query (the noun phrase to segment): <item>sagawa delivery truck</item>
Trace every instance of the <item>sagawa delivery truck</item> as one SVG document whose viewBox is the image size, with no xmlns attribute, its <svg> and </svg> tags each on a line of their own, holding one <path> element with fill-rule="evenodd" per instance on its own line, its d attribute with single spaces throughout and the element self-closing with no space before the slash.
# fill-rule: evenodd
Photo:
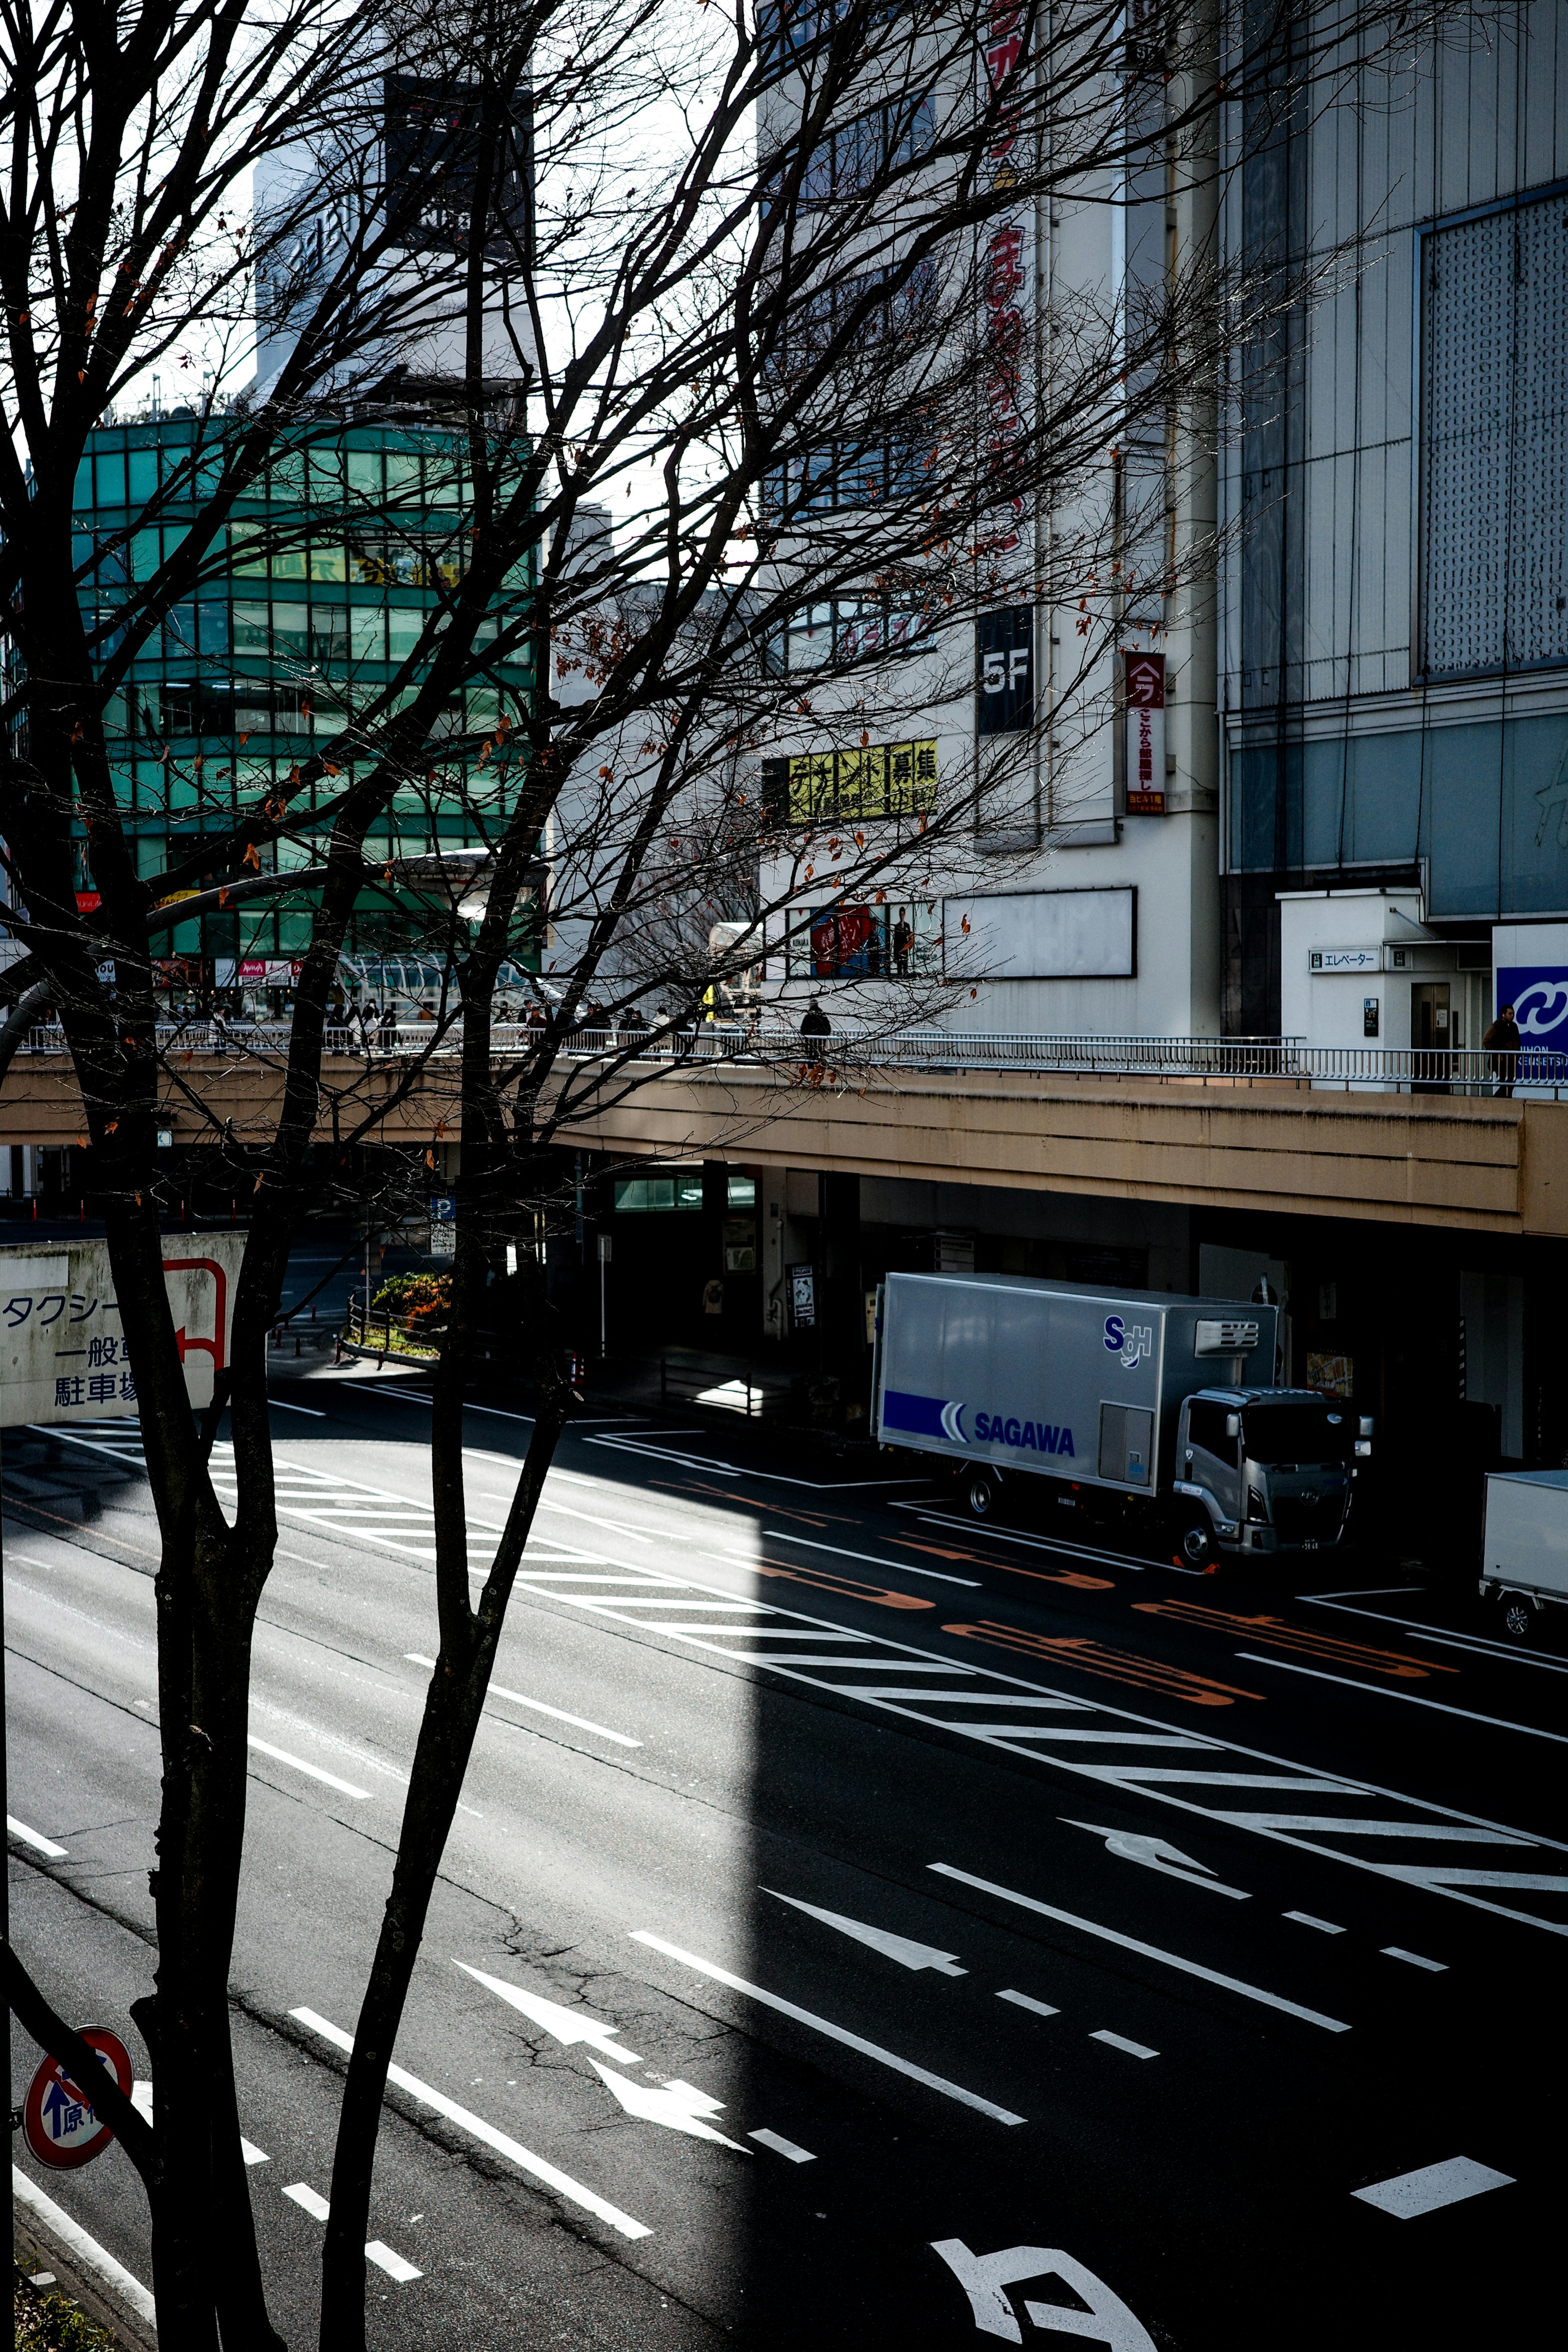
<svg viewBox="0 0 1568 2352">
<path fill-rule="evenodd" d="M 1216 1552 L 1254 1554 L 1334 1546 L 1345 1530 L 1358 1455 L 1369 1454 L 1372 1425 L 1316 1391 L 1281 1389 L 1275 1384 L 1278 1307 L 991 1275 L 893 1275 L 881 1291 L 877 1370 L 878 1431 L 884 1444 L 947 1458 L 958 1473 L 968 1508 L 980 1518 L 991 1514 L 1007 1480 L 1047 1479 L 1058 1505 L 1149 1521 L 1194 1565 L 1211 1565 Z"/>
</svg>

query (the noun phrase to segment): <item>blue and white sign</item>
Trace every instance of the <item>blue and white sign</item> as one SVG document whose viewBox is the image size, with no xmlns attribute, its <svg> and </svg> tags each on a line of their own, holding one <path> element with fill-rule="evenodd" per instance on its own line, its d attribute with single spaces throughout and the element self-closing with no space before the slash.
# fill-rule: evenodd
<svg viewBox="0 0 1568 2352">
<path fill-rule="evenodd" d="M 1506 965 L 1496 971 L 1496 1008 L 1511 1003 L 1523 1044 L 1549 1044 L 1559 1048 L 1568 1047 L 1568 965 Z"/>
</svg>

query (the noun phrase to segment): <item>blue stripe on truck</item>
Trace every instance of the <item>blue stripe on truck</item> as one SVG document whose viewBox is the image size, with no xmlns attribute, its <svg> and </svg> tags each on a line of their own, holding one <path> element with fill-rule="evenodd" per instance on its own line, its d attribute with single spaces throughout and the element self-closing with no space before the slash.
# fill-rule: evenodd
<svg viewBox="0 0 1568 2352">
<path fill-rule="evenodd" d="M 945 1435 L 941 1421 L 945 1400 L 889 1390 L 883 1399 L 882 1426 L 940 1438 Z"/>
</svg>

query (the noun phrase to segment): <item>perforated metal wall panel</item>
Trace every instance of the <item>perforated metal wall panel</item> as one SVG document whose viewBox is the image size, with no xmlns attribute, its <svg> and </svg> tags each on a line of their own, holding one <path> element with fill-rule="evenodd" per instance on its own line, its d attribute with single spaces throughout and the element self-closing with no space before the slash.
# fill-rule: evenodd
<svg viewBox="0 0 1568 2352">
<path fill-rule="evenodd" d="M 1437 676 L 1568 662 L 1568 194 L 1558 194 L 1435 229 L 1423 240 L 1421 609 L 1423 666 Z"/>
</svg>

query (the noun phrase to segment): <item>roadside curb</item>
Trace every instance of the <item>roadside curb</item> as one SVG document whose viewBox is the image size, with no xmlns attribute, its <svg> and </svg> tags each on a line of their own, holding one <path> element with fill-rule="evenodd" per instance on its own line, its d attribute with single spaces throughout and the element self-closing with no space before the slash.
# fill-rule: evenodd
<svg viewBox="0 0 1568 2352">
<path fill-rule="evenodd" d="M 13 2166 L 14 2241 L 18 2255 L 30 2270 L 51 2269 L 61 2290 L 113 2335 L 125 2352 L 158 2352 L 154 2299 L 149 2290 L 59 2208 L 20 2168 Z"/>
</svg>

